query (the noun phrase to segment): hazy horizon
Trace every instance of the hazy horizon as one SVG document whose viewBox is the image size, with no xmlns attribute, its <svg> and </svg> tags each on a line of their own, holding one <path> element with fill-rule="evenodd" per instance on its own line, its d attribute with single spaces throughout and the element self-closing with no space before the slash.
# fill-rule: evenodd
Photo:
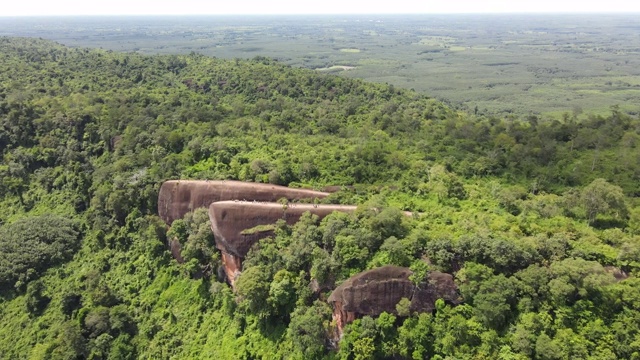
<svg viewBox="0 0 640 360">
<path fill-rule="evenodd" d="M 426 1 L 419 3 L 409 0 L 397 0 L 392 3 L 376 1 L 366 3 L 331 0 L 315 3 L 286 0 L 267 2 L 255 0 L 239 0 L 232 2 L 205 2 L 197 0 L 161 0 L 153 1 L 149 0 L 131 1 L 120 0 L 84 2 L 73 0 L 62 0 L 54 2 L 38 0 L 26 0 L 7 4 L 0 12 L 0 16 L 5 17 L 77 16 L 150 16 L 231 15 L 385 15 L 470 14 L 607 14 L 617 13 L 626 14 L 640 12 L 640 4 L 621 0 L 612 0 L 607 2 L 593 1 L 570 1 L 560 2 L 548 0 L 528 1 L 489 0 L 481 2 L 470 0 L 461 0 L 453 2 Z"/>
<path fill-rule="evenodd" d="M 63 14 L 41 15 L 6 15 L 0 14 L 0 18 L 60 18 L 71 17 L 75 18 L 86 17 L 103 17 L 107 18 L 126 17 L 134 18 L 135 17 L 235 17 L 303 17 L 352 16 L 455 16 L 464 16 L 468 15 L 479 16 L 547 16 L 574 15 L 578 16 L 605 15 L 616 15 L 627 16 L 640 14 L 640 10 L 631 12 L 503 12 L 481 13 L 473 12 L 461 13 L 281 13 L 259 14 L 156 14 Z"/>
</svg>

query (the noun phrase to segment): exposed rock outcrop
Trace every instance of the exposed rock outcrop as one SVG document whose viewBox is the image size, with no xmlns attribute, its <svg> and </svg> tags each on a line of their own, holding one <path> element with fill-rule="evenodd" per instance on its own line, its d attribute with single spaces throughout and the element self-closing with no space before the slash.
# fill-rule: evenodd
<svg viewBox="0 0 640 360">
<path fill-rule="evenodd" d="M 206 207 L 215 202 L 229 200 L 247 200 L 265 202 L 274 202 L 282 198 L 293 200 L 320 198 L 328 196 L 328 192 L 291 188 L 276 185 L 244 182 L 238 181 L 177 180 L 165 181 L 160 188 L 158 200 L 158 214 L 167 224 L 171 224 L 174 220 L 182 218 L 185 214 L 198 208 Z"/>
<path fill-rule="evenodd" d="M 185 262 L 181 254 L 182 247 L 180 241 L 176 238 L 172 238 L 174 239 L 168 239 L 168 243 L 169 249 L 172 255 L 177 262 L 181 264 Z"/>
<path fill-rule="evenodd" d="M 429 312 L 435 310 L 435 301 L 441 298 L 453 304 L 458 304 L 460 300 L 457 287 L 454 282 L 452 275 L 434 271 L 429 273 L 428 280 L 417 286 L 409 279 L 412 271 L 408 268 L 393 266 L 386 266 L 362 272 L 350 278 L 333 291 L 327 301 L 335 308 L 333 317 L 338 327 L 338 335 L 340 336 L 345 325 L 360 317 L 367 315 L 376 316 L 383 312 L 396 313 L 396 306 L 402 298 L 410 299 L 410 311 L 415 312 Z"/>
<path fill-rule="evenodd" d="M 273 234 L 273 229 L 269 227 L 261 227 L 261 226 L 273 224 L 282 219 L 291 225 L 296 223 L 306 211 L 323 218 L 334 211 L 347 212 L 352 212 L 356 210 L 357 206 L 337 205 L 293 204 L 284 205 L 279 203 L 268 203 L 237 201 L 222 201 L 212 203 L 209 208 L 209 216 L 217 248 L 223 253 L 222 257 L 227 277 L 232 284 L 241 269 L 241 263 L 251 247 L 260 240 Z"/>
<path fill-rule="evenodd" d="M 618 282 L 626 279 L 630 276 L 625 271 L 617 267 L 611 266 L 605 266 L 604 268 L 606 272 L 614 276 L 614 277 Z"/>
</svg>

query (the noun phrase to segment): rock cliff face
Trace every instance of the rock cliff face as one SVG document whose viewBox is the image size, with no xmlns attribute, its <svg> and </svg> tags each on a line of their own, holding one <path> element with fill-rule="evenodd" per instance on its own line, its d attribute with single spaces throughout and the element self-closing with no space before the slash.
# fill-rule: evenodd
<svg viewBox="0 0 640 360">
<path fill-rule="evenodd" d="M 438 272 L 430 272 L 428 280 L 416 287 L 408 278 L 412 273 L 409 268 L 393 266 L 385 266 L 363 272 L 350 278 L 333 291 L 328 300 L 334 309 L 333 317 L 338 327 L 338 335 L 340 336 L 345 325 L 360 317 L 367 315 L 376 316 L 383 312 L 396 313 L 396 305 L 403 297 L 411 300 L 410 311 L 429 312 L 435 310 L 435 301 L 441 298 L 453 304 L 458 304 L 460 300 L 457 287 L 453 281 L 452 275 Z"/>
<path fill-rule="evenodd" d="M 290 225 L 295 224 L 300 218 L 307 211 L 322 218 L 330 214 L 334 211 L 351 212 L 356 211 L 356 206 L 334 205 L 294 204 L 285 205 L 278 203 L 268 203 L 237 201 L 222 201 L 212 203 L 209 208 L 209 216 L 217 248 L 223 253 L 222 257 L 227 277 L 232 284 L 241 269 L 241 262 L 255 243 L 273 233 L 271 228 L 259 228 L 260 226 L 273 224 L 282 218 Z"/>
<path fill-rule="evenodd" d="M 207 181 L 203 180 L 193 181 L 184 181 L 174 180 L 163 183 L 159 191 L 158 204 L 158 214 L 167 224 L 171 224 L 174 220 L 182 218 L 185 214 L 198 208 L 207 207 L 213 202 L 229 200 L 247 200 L 265 202 L 274 202 L 282 198 L 290 200 L 321 198 L 327 197 L 330 193 L 304 189 L 298 189 L 275 185 L 243 182 L 239 181 Z"/>
</svg>

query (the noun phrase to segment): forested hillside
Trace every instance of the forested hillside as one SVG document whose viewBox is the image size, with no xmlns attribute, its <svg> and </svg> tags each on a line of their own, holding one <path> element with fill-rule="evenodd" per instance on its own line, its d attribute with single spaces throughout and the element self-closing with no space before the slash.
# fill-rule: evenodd
<svg viewBox="0 0 640 360">
<path fill-rule="evenodd" d="M 410 91 L 288 67 L 266 58 L 230 61 L 200 56 L 152 56 L 68 48 L 43 40 L 0 37 L 0 358 L 65 359 L 201 358 L 205 359 L 337 358 L 341 359 L 404 358 L 599 359 L 640 358 L 640 283 L 634 273 L 640 269 L 640 121 L 613 108 L 608 117 L 545 119 L 534 117 L 490 118 L 464 113 Z M 205 211 L 195 211 L 170 229 L 156 216 L 159 185 L 167 179 L 231 179 L 303 187 L 352 185 L 322 201 L 362 205 L 354 214 L 332 214 L 321 221 L 308 215 L 294 226 L 276 224 L 273 237 L 253 247 L 245 261 L 235 292 L 214 273 L 202 271 L 220 265 Z M 439 302 L 434 313 L 410 313 L 399 303 L 396 313 L 358 319 L 348 326 L 338 345 L 327 294 L 351 275 L 387 264 L 412 267 L 418 274 L 436 270 L 454 274 L 464 302 L 456 306 Z M 167 236 L 183 243 L 184 264 L 178 264 L 167 251 Z M 416 212 L 410 219 L 400 210 Z"/>
</svg>

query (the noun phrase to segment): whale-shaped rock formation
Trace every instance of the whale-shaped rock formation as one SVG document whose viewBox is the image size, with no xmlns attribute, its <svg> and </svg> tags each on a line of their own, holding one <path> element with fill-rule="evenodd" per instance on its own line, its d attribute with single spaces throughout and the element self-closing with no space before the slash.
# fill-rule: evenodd
<svg viewBox="0 0 640 360">
<path fill-rule="evenodd" d="M 215 202 L 229 200 L 247 200 L 263 202 L 275 202 L 282 198 L 293 200 L 323 198 L 329 195 L 329 192 L 292 188 L 277 185 L 225 180 L 221 181 L 207 180 L 171 180 L 163 183 L 160 189 L 158 199 L 158 216 L 169 225 L 175 220 L 183 218 L 185 214 L 196 209 L 206 207 Z"/>
<path fill-rule="evenodd" d="M 409 278 L 412 272 L 409 268 L 394 266 L 385 266 L 366 271 L 351 277 L 334 290 L 328 299 L 334 310 L 333 318 L 336 322 L 340 335 L 345 325 L 364 315 L 376 316 L 384 312 L 396 314 L 396 306 L 403 297 L 410 300 L 410 312 L 430 312 L 434 310 L 436 300 L 441 298 L 453 304 L 460 304 L 460 297 L 452 275 L 435 271 L 430 272 L 427 280 L 417 287 Z"/>
<path fill-rule="evenodd" d="M 273 224 L 282 219 L 289 225 L 295 224 L 306 211 L 323 218 L 335 211 L 346 212 L 353 212 L 358 207 L 347 205 L 286 204 L 267 202 L 227 201 L 213 202 L 209 207 L 209 217 L 217 248 L 221 251 L 224 268 L 228 279 L 232 285 L 241 270 L 241 263 L 251 247 L 260 240 L 273 234 L 273 229 L 268 227 L 261 228 L 261 226 Z"/>
</svg>

